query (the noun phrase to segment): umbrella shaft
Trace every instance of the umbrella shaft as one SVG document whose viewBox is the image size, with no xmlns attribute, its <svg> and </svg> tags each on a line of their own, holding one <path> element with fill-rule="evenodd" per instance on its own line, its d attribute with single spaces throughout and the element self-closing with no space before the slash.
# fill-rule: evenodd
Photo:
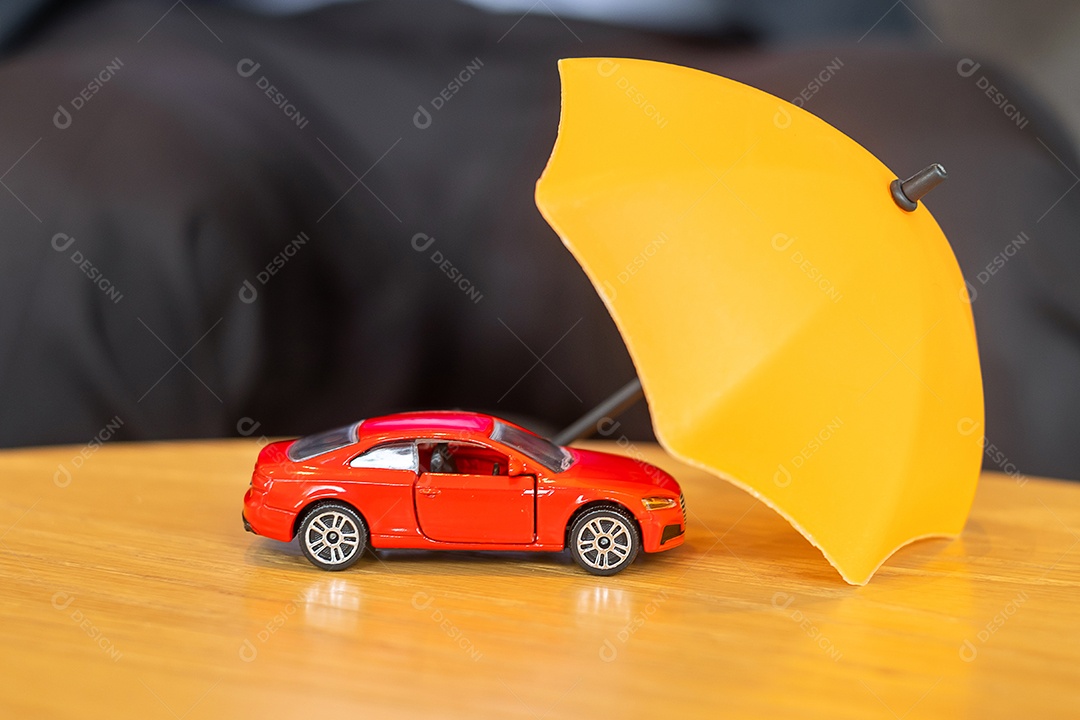
<svg viewBox="0 0 1080 720">
<path fill-rule="evenodd" d="M 590 437 L 596 432 L 598 423 L 606 418 L 611 418 L 620 414 L 633 405 L 643 397 L 643 390 L 639 379 L 635 378 L 578 420 L 554 437 L 553 441 L 558 445 L 565 445 L 578 440 Z"/>
</svg>

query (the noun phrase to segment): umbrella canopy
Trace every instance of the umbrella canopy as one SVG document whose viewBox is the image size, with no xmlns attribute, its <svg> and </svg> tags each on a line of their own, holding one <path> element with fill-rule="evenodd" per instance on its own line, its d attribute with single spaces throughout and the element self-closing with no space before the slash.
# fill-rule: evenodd
<svg viewBox="0 0 1080 720">
<path fill-rule="evenodd" d="M 776 97 L 729 79 L 669 64 L 627 59 L 585 58 L 560 61 L 563 95 L 558 140 L 536 189 L 536 204 L 599 290 L 626 343 L 648 400 L 657 437 L 669 453 L 745 488 L 789 520 L 853 584 L 865 584 L 884 560 L 902 546 L 921 537 L 958 535 L 970 509 L 981 465 L 983 398 L 973 318 L 959 266 L 942 231 L 924 205 L 904 200 L 894 173 L 850 138 L 820 119 Z"/>
</svg>

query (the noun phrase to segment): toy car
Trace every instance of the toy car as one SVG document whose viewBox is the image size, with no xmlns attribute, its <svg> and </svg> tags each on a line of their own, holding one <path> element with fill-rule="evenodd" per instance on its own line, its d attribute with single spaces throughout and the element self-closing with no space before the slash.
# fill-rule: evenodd
<svg viewBox="0 0 1080 720">
<path fill-rule="evenodd" d="M 420 412 L 373 418 L 295 440 L 270 443 L 260 451 L 244 501 L 244 529 L 285 543 L 298 536 L 302 553 L 318 568 L 337 571 L 353 566 L 367 547 L 458 550 L 561 551 L 568 548 L 579 566 L 596 575 L 613 575 L 630 565 L 640 551 L 656 552 L 682 545 L 685 528 L 685 507 L 679 485 L 669 474 L 651 465 L 626 457 L 557 445 L 517 425 L 488 415 L 466 412 Z"/>
</svg>

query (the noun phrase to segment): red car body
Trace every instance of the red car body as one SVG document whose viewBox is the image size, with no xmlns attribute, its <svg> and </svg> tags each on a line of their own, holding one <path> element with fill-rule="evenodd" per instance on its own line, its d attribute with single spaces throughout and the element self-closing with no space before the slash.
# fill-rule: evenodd
<svg viewBox="0 0 1080 720">
<path fill-rule="evenodd" d="M 671 475 L 651 465 L 622 456 L 574 448 L 561 448 L 514 424 L 484 414 L 438 411 L 402 414 L 370 419 L 333 431 L 301 439 L 271 443 L 261 450 L 244 501 L 244 527 L 259 535 L 286 542 L 296 537 L 312 508 L 347 506 L 361 517 L 362 547 L 467 550 L 563 551 L 570 531 L 585 511 L 602 509 L 617 522 L 621 516 L 632 521 L 644 552 L 666 551 L 684 542 L 685 510 L 679 485 Z M 323 564 L 305 552 L 320 568 L 337 569 Z M 606 526 L 602 522 L 593 528 L 600 533 Z M 581 530 L 586 541 L 591 537 L 588 530 Z M 605 573 L 584 565 L 589 572 Z"/>
</svg>

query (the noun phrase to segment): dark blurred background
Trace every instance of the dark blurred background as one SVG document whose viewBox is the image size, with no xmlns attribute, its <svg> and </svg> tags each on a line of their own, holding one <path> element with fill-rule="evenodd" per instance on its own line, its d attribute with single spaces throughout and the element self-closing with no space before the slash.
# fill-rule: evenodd
<svg viewBox="0 0 1080 720">
<path fill-rule="evenodd" d="M 856 139 L 902 176 L 941 161 L 951 177 L 927 202 L 955 249 L 973 297 L 987 397 L 986 468 L 1080 479 L 1080 246 L 1080 181 L 1073 140 L 1080 132 L 1078 70 L 1080 10 L 1069 3 L 839 1 L 826 2 L 477 0 L 471 4 L 431 0 L 172 2 L 20 2 L 0 8 L 0 280 L 0 446 L 304 433 L 368 416 L 407 409 L 461 407 L 489 411 L 549 432 L 567 424 L 634 376 L 621 340 L 587 279 L 533 206 L 533 187 L 554 141 L 559 111 L 558 57 L 589 55 L 631 56 L 674 62 L 732 77 L 801 104 Z M 628 412 L 620 429 L 633 439 L 650 437 L 646 407 Z"/>
</svg>

